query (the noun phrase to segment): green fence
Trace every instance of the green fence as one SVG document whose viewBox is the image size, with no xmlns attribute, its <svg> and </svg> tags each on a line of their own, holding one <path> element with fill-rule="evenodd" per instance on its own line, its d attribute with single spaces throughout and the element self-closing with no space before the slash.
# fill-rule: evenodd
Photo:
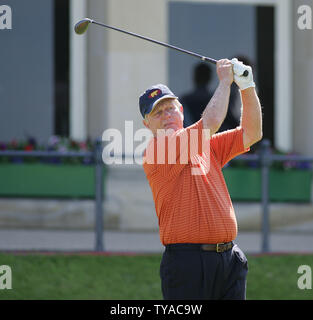
<svg viewBox="0 0 313 320">
<path fill-rule="evenodd" d="M 269 200 L 273 202 L 311 202 L 312 184 L 312 172 L 308 170 L 299 170 L 295 169 L 287 170 L 282 170 L 271 168 L 269 174 Z M 262 184 L 262 180 L 261 169 L 243 168 L 225 168 L 223 172 L 228 189 L 232 200 L 239 201 L 260 201 L 262 196 L 261 188 Z"/>
<path fill-rule="evenodd" d="M 55 198 L 95 198 L 95 166 L 91 165 L 59 164 L 59 165 L 35 163 L 25 164 L 16 164 L 6 163 L 0 165 L 0 197 L 22 197 Z M 103 179 L 104 181 L 106 171 L 104 166 L 103 173 Z"/>
</svg>

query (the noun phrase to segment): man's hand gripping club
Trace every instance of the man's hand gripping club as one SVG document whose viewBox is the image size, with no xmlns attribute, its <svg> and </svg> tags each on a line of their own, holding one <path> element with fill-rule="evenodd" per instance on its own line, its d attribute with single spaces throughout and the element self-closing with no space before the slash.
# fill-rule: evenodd
<svg viewBox="0 0 313 320">
<path fill-rule="evenodd" d="M 240 90 L 244 90 L 251 87 L 255 87 L 255 84 L 253 78 L 252 68 L 249 66 L 244 65 L 242 62 L 237 60 L 237 58 L 233 58 L 231 61 L 232 65 L 233 63 L 234 80 L 235 82 L 238 86 Z M 247 76 L 243 76 L 243 74 L 245 70 L 249 71 Z"/>
</svg>

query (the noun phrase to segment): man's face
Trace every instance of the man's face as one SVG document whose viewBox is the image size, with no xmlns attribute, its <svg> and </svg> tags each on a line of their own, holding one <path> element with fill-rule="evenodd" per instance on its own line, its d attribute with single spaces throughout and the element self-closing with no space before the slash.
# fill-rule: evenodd
<svg viewBox="0 0 313 320">
<path fill-rule="evenodd" d="M 170 98 L 160 101 L 155 107 L 151 113 L 147 115 L 145 120 L 143 120 L 143 124 L 152 131 L 153 135 L 156 136 L 158 129 L 172 129 L 176 131 L 183 128 L 183 108 L 180 104 L 177 99 Z"/>
</svg>

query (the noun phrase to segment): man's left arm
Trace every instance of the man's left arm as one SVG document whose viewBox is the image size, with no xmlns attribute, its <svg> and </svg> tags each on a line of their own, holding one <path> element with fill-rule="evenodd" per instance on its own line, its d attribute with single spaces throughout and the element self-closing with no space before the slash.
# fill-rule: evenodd
<svg viewBox="0 0 313 320">
<path fill-rule="evenodd" d="M 250 66 L 246 66 L 236 59 L 232 59 L 234 75 L 234 79 L 240 90 L 242 105 L 240 125 L 243 129 L 243 139 L 244 149 L 248 148 L 262 138 L 262 114 L 261 107 L 259 99 L 255 90 L 255 84 L 253 80 L 252 68 Z M 244 70 L 248 70 L 248 76 L 242 76 Z"/>
<path fill-rule="evenodd" d="M 243 143 L 245 149 L 249 147 L 258 141 L 262 139 L 262 114 L 260 102 L 254 87 L 250 87 L 246 89 L 241 91 L 240 91 L 242 103 L 242 110 L 241 114 L 240 125 L 243 129 Z"/>
</svg>

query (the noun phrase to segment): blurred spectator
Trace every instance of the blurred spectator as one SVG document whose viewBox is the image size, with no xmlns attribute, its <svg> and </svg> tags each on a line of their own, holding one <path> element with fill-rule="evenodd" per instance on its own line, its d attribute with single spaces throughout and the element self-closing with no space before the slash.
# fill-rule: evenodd
<svg viewBox="0 0 313 320">
<path fill-rule="evenodd" d="M 209 91 L 208 86 L 210 80 L 212 76 L 212 71 L 210 67 L 205 63 L 200 63 L 195 66 L 193 75 L 194 89 L 193 91 L 189 93 L 184 95 L 179 99 L 184 109 L 184 128 L 192 124 L 197 121 L 201 118 L 202 113 L 207 105 L 213 94 L 213 93 Z"/>
<path fill-rule="evenodd" d="M 195 67 L 193 72 L 194 90 L 191 92 L 184 95 L 179 99 L 183 106 L 184 110 L 184 128 L 199 120 L 201 117 L 202 113 L 210 100 L 213 94 L 208 88 L 209 83 L 212 77 L 212 70 L 207 63 L 198 63 Z M 218 132 L 220 132 L 237 127 L 240 123 L 241 107 L 241 100 L 237 85 L 234 82 L 231 87 L 231 91 L 228 110 L 225 119 Z M 253 66 L 247 57 L 239 55 L 237 59 L 247 65 Z"/>
</svg>

